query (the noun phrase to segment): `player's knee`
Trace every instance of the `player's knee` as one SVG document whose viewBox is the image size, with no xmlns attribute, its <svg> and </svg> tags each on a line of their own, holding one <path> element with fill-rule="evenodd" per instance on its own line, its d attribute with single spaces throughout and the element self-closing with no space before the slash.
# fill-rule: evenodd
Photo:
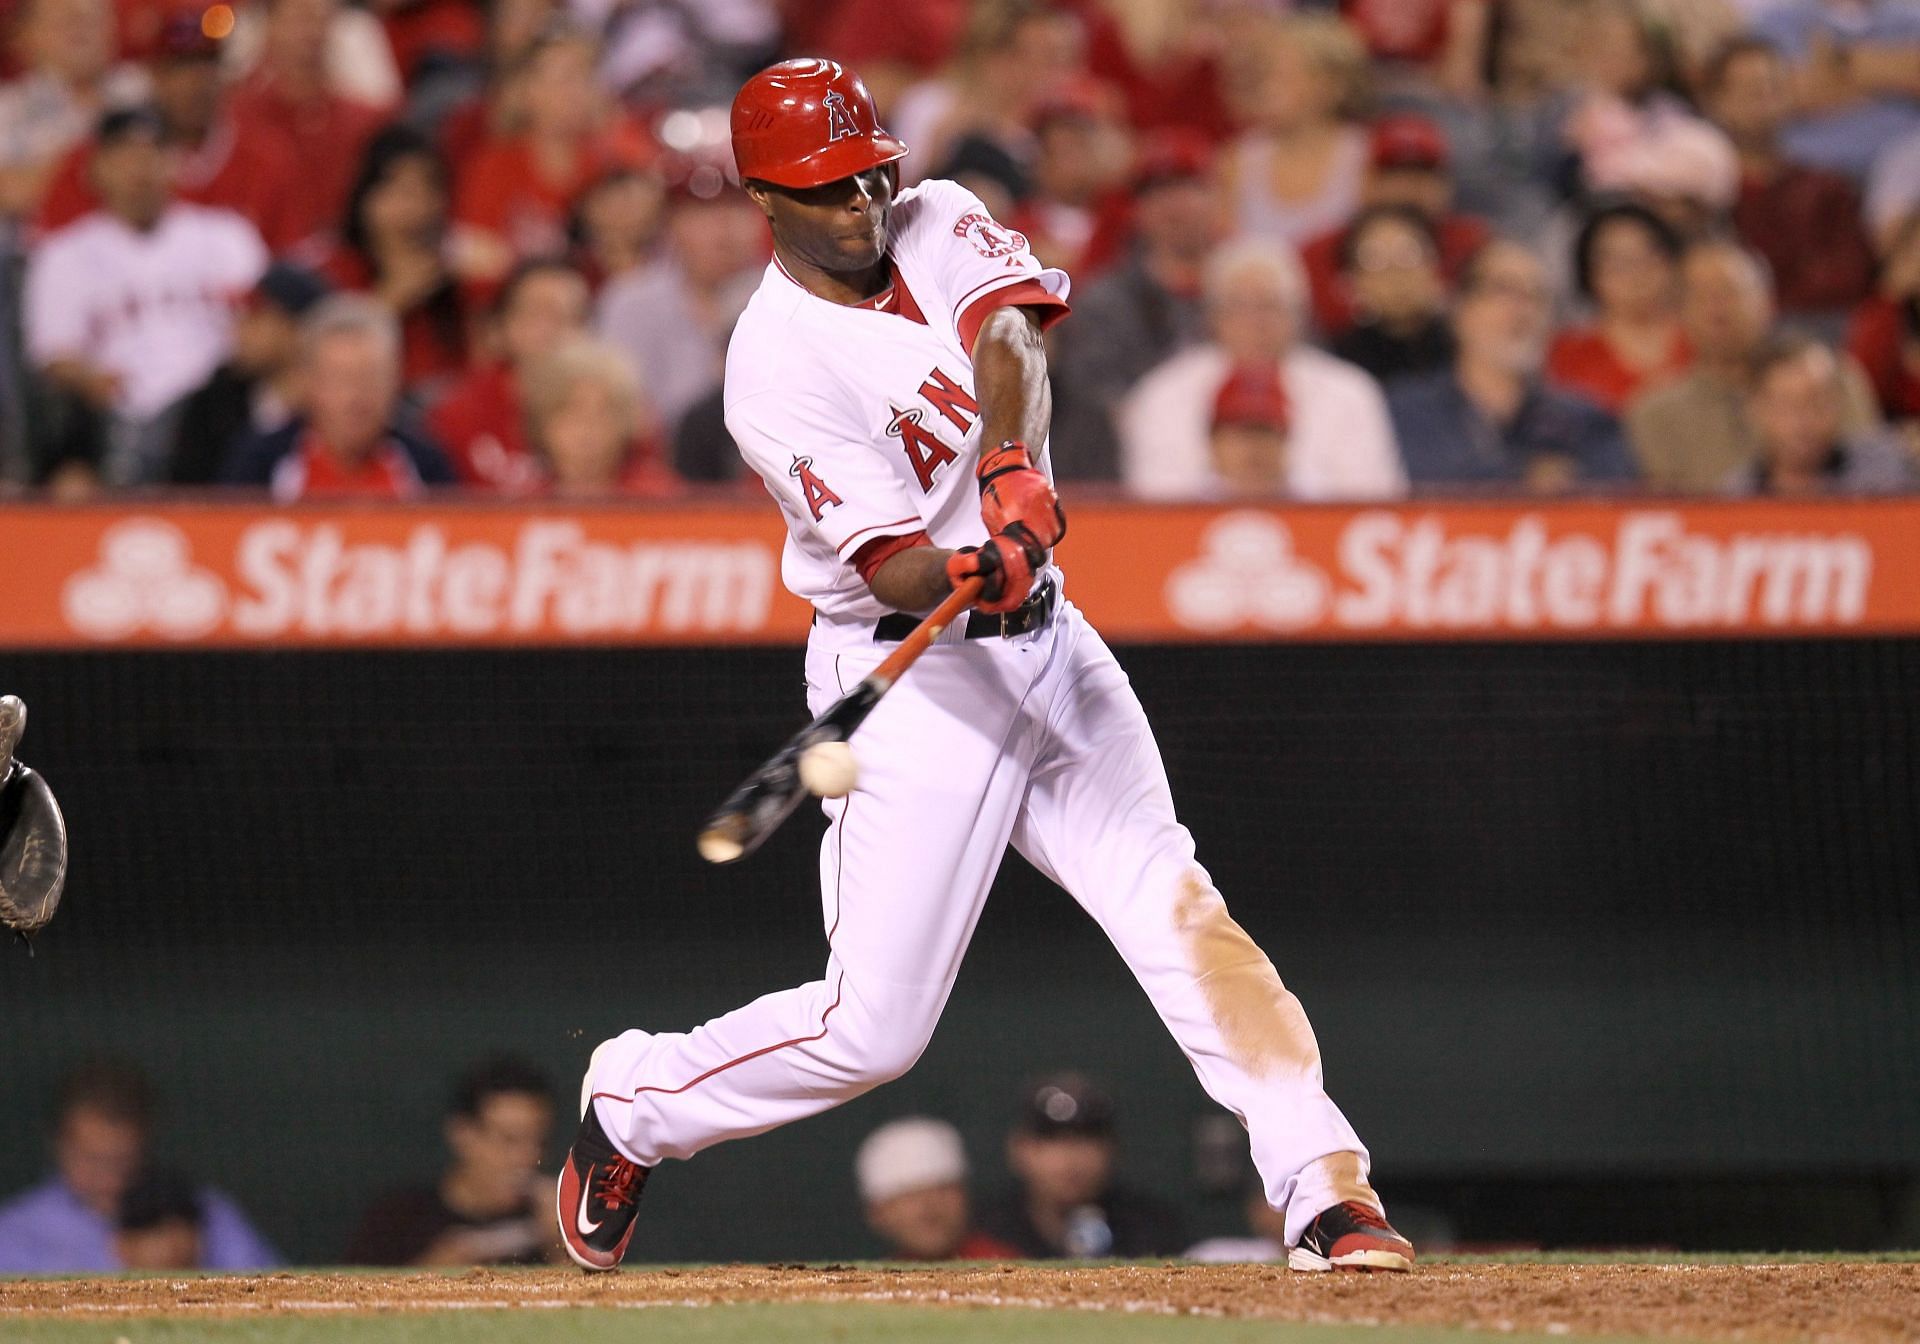
<svg viewBox="0 0 1920 1344">
<path fill-rule="evenodd" d="M 932 1023 L 920 1021 L 916 1014 L 900 1013 L 895 1015 L 873 1014 L 849 1023 L 842 1058 L 854 1081 L 865 1086 L 877 1086 L 901 1077 L 911 1069 L 924 1052 L 931 1037 Z"/>
</svg>

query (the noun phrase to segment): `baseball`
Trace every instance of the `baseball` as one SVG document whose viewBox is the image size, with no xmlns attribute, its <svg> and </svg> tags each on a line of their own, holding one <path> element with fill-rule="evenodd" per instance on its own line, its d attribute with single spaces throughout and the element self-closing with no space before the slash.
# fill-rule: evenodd
<svg viewBox="0 0 1920 1344">
<path fill-rule="evenodd" d="M 851 792 L 857 783 L 858 767 L 851 747 L 843 741 L 829 741 L 815 744 L 805 750 L 799 758 L 798 769 L 801 781 L 813 795 L 824 798 L 839 798 Z"/>
</svg>

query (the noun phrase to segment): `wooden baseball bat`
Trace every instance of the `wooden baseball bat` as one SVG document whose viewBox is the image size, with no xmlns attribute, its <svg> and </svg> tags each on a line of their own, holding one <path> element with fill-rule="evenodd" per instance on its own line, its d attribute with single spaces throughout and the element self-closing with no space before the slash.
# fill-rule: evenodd
<svg viewBox="0 0 1920 1344">
<path fill-rule="evenodd" d="M 824 742 L 847 741 L 885 694 L 954 620 L 964 613 L 977 598 L 984 582 L 972 577 L 955 589 L 860 683 L 801 730 L 734 789 L 706 821 L 696 841 L 700 854 L 715 864 L 734 863 L 752 853 L 772 834 L 809 794 L 797 771 L 799 758 L 808 748 Z"/>
</svg>

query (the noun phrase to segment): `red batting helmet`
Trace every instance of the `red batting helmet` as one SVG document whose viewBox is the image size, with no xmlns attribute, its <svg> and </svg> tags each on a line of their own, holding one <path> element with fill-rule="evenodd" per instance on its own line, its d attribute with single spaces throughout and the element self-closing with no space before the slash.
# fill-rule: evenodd
<svg viewBox="0 0 1920 1344">
<path fill-rule="evenodd" d="M 732 146 L 740 178 L 760 180 L 801 189 L 831 182 L 904 157 L 908 147 L 879 127 L 871 95 L 859 77 L 832 60 L 801 58 L 778 63 L 753 76 L 736 95 L 731 112 Z"/>
</svg>

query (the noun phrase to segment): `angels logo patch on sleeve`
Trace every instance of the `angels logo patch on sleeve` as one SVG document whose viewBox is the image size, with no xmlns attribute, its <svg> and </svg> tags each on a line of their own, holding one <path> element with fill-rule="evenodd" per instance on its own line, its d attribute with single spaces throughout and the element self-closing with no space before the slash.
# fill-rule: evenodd
<svg viewBox="0 0 1920 1344">
<path fill-rule="evenodd" d="M 813 469 L 813 458 L 809 456 L 795 456 L 788 472 L 800 482 L 807 505 L 815 522 L 821 521 L 824 510 L 831 506 L 842 505 L 844 502 Z"/>
<path fill-rule="evenodd" d="M 984 213 L 969 212 L 957 220 L 953 227 L 954 236 L 967 240 L 983 257 L 998 258 L 1010 256 L 1028 249 L 1028 240 L 1024 235 L 1001 224 Z"/>
</svg>

